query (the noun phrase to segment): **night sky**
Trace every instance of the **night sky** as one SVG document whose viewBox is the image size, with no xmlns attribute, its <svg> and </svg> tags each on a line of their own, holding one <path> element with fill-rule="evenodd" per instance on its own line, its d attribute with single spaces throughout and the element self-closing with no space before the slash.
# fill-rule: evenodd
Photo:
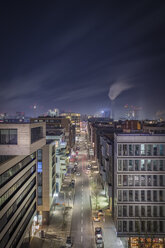
<svg viewBox="0 0 165 248">
<path fill-rule="evenodd" d="M 58 108 L 62 110 L 84 113 L 95 113 L 110 107 L 111 102 L 108 96 L 110 86 L 117 84 L 130 86 L 113 100 L 117 117 L 123 116 L 124 104 L 134 105 L 142 108 L 140 114 L 141 118 L 153 118 L 165 115 L 165 1 L 138 0 L 106 1 L 74 1 L 70 0 L 46 1 L 25 0 L 23 1 L 5 1 L 1 6 L 0 24 L 1 28 L 0 64 L 0 112 L 13 113 L 17 111 L 23 111 L 28 115 L 33 115 L 32 105 L 37 104 L 38 113 L 43 113 L 52 108 Z"/>
</svg>

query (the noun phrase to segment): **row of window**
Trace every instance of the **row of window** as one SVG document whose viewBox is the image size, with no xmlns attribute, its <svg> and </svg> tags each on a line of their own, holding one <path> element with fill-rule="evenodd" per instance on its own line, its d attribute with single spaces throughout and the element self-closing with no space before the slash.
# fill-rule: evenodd
<svg viewBox="0 0 165 248">
<path fill-rule="evenodd" d="M 5 145 L 3 144 L 7 144 L 16 145 L 17 143 L 17 129 L 0 129 L 0 144 Z"/>
<path fill-rule="evenodd" d="M 165 175 L 118 175 L 118 181 L 117 185 L 120 186 L 165 186 Z"/>
<path fill-rule="evenodd" d="M 31 209 L 27 217 L 26 218 L 24 223 L 23 224 L 20 228 L 11 245 L 10 248 L 15 248 L 20 240 L 20 239 L 22 236 L 28 225 L 28 224 L 32 217 L 36 209 L 36 202 Z"/>
<path fill-rule="evenodd" d="M 118 217 L 165 217 L 165 206 L 155 206 L 147 205 L 149 206 L 137 205 L 119 205 L 118 208 Z"/>
<path fill-rule="evenodd" d="M 0 232 L 3 229 L 7 222 L 9 222 L 9 221 L 14 214 L 17 210 L 23 201 L 27 196 L 34 186 L 36 182 L 36 181 L 35 177 L 29 184 L 26 188 L 20 195 L 17 199 L 7 211 L 3 216 L 1 220 L 0 218 Z"/>
<path fill-rule="evenodd" d="M 24 207 L 19 213 L 13 222 L 4 236 L 0 242 L 0 247 L 3 248 L 4 248 L 9 241 L 15 231 L 17 226 L 21 221 L 24 216 L 30 207 L 32 202 L 35 198 L 35 191 L 30 197 Z"/>
<path fill-rule="evenodd" d="M 0 187 L 1 187 L 6 183 L 9 181 L 17 174 L 32 162 L 36 157 L 36 153 L 34 153 L 28 156 L 18 163 L 6 171 L 2 174 L 0 176 Z"/>
<path fill-rule="evenodd" d="M 150 234 L 156 233 L 156 234 L 165 232 L 165 222 L 163 221 L 146 221 L 142 220 L 144 221 L 118 221 L 118 232 L 124 232 L 129 234 L 131 232 L 138 234 L 145 233 Z"/>
<path fill-rule="evenodd" d="M 165 145 L 163 144 L 118 144 L 118 156 L 164 156 L 165 154 Z"/>
<path fill-rule="evenodd" d="M 128 190 L 118 190 L 118 201 L 121 202 L 154 202 L 165 202 L 165 191 L 161 190 Z"/>
<path fill-rule="evenodd" d="M 142 159 L 136 160 L 123 160 L 119 159 L 118 162 L 118 171 L 165 171 L 165 160 L 146 160 Z"/>
<path fill-rule="evenodd" d="M 16 194 L 17 191 L 21 188 L 23 184 L 25 184 L 27 180 L 28 180 L 30 176 L 31 177 L 34 172 L 35 174 L 36 168 L 35 164 L 34 166 L 31 167 L 24 175 L 25 176 L 23 176 L 4 193 L 0 198 L 0 209 L 2 209 L 5 205 L 12 197 L 12 196 Z"/>
</svg>

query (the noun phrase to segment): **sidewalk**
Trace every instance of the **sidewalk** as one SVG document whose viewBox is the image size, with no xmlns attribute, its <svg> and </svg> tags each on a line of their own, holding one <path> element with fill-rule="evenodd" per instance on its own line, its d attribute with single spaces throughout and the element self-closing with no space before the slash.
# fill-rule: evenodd
<svg viewBox="0 0 165 248">
<path fill-rule="evenodd" d="M 64 186 L 62 190 L 64 194 L 65 192 L 67 197 L 63 200 L 65 201 L 65 205 L 60 204 L 58 205 L 53 205 L 52 209 L 50 213 L 50 221 L 48 226 L 42 226 L 41 229 L 44 230 L 45 234 L 45 238 L 40 238 L 39 236 L 39 232 L 37 232 L 35 236 L 32 239 L 30 243 L 29 248 L 59 248 L 64 246 L 66 241 L 66 237 L 71 235 L 70 234 L 72 215 L 72 213 L 74 194 L 70 200 L 70 196 L 68 196 L 69 188 L 69 183 L 71 179 L 72 178 L 68 177 L 64 180 Z"/>
<path fill-rule="evenodd" d="M 94 231 L 96 226 L 102 227 L 103 233 L 104 244 L 104 248 L 122 248 L 124 247 L 121 241 L 121 239 L 116 236 L 116 231 L 115 226 L 113 220 L 111 216 L 110 210 L 108 208 L 108 200 L 105 195 L 102 189 L 102 187 L 98 182 L 97 187 L 97 189 L 95 188 L 92 193 L 92 182 L 93 178 L 90 178 L 91 194 L 92 215 L 93 217 L 97 215 L 98 211 L 97 212 L 98 209 L 102 209 L 104 214 L 105 215 L 100 217 L 100 222 L 93 222 L 93 225 Z M 96 202 L 97 200 L 97 204 Z M 97 210 L 96 209 L 97 206 Z"/>
</svg>

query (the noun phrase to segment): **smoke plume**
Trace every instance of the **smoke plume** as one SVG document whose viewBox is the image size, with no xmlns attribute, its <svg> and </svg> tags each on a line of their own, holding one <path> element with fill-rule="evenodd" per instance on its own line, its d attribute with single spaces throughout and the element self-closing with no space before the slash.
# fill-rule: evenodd
<svg viewBox="0 0 165 248">
<path fill-rule="evenodd" d="M 128 83 L 122 82 L 118 81 L 120 82 L 116 82 L 110 86 L 109 93 L 108 95 L 111 101 L 115 100 L 122 92 L 129 89 L 134 87 L 134 86 Z"/>
</svg>

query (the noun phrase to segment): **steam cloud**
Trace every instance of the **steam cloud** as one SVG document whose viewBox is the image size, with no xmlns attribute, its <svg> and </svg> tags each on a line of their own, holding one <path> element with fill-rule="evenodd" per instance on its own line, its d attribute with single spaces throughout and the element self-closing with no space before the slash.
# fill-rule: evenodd
<svg viewBox="0 0 165 248">
<path fill-rule="evenodd" d="M 114 101 L 112 100 L 114 100 L 124 91 L 134 87 L 134 86 L 128 83 L 122 82 L 117 82 L 113 84 L 110 86 L 108 97 L 109 95 L 110 100 Z"/>
</svg>

